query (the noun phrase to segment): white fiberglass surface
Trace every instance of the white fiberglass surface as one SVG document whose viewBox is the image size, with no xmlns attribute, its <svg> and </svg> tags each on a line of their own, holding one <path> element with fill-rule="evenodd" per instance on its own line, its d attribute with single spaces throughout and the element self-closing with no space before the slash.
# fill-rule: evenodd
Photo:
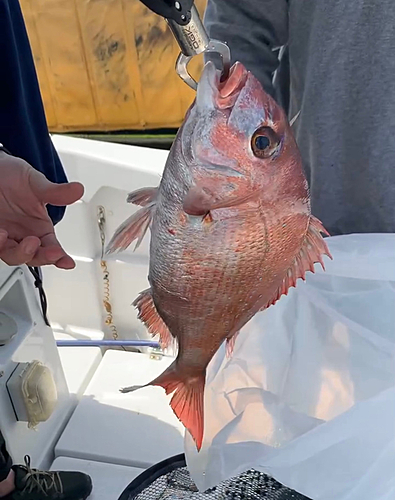
<svg viewBox="0 0 395 500">
<path fill-rule="evenodd" d="M 46 290 L 48 297 L 50 322 L 55 324 L 58 331 L 64 331 L 78 339 L 80 329 L 102 331 L 106 338 L 111 338 L 112 333 L 105 323 L 106 313 L 103 305 L 104 295 L 103 269 L 100 264 L 102 250 L 98 222 L 98 208 L 103 207 L 105 216 L 104 233 L 107 244 L 118 226 L 139 208 L 126 203 L 126 199 L 129 192 L 142 187 L 158 185 L 167 157 L 167 151 L 60 136 L 52 136 L 53 140 L 69 179 L 82 182 L 85 187 L 85 193 L 81 201 L 67 208 L 64 219 L 57 225 L 56 232 L 61 243 L 76 261 L 76 269 L 67 272 L 48 266 L 43 269 Z M 145 339 L 149 337 L 131 304 L 138 294 L 147 287 L 149 234 L 147 234 L 138 250 L 133 252 L 134 245 L 124 252 L 108 257 L 107 262 L 109 274 L 110 299 L 114 324 L 120 339 Z"/>
</svg>

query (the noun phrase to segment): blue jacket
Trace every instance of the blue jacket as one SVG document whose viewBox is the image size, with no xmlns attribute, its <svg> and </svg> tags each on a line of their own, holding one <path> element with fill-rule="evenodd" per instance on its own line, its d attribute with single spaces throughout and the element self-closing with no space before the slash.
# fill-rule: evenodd
<svg viewBox="0 0 395 500">
<path fill-rule="evenodd" d="M 0 0 L 0 141 L 10 152 L 14 156 L 22 158 L 47 177 L 52 182 L 61 183 L 68 182 L 63 167 L 50 139 L 38 82 L 31 50 L 22 14 L 18 0 Z M 48 212 L 54 224 L 61 220 L 65 211 L 65 207 L 56 207 L 48 205 Z"/>
</svg>

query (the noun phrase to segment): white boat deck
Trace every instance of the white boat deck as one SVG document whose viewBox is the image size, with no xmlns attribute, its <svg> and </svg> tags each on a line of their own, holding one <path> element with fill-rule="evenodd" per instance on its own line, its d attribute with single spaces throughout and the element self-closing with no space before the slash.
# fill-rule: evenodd
<svg viewBox="0 0 395 500">
<path fill-rule="evenodd" d="M 76 403 L 80 400 L 93 375 L 98 367 L 102 359 L 102 350 L 98 347 L 84 347 L 83 349 L 78 347 L 67 347 L 69 346 L 59 348 L 59 353 L 60 359 L 65 375 L 68 388 L 71 395 L 75 397 Z"/>
<path fill-rule="evenodd" d="M 124 386 L 144 384 L 156 377 L 170 364 L 172 358 L 164 358 L 160 361 L 151 359 L 145 354 L 108 350 L 67 425 L 55 448 L 55 457 L 64 456 L 130 466 L 146 468 L 160 461 L 183 451 L 183 438 L 184 430 L 182 425 L 174 415 L 168 403 L 169 398 L 160 387 L 148 387 L 129 394 L 120 393 L 119 389 Z"/>
<path fill-rule="evenodd" d="M 55 470 L 81 470 L 90 474 L 94 485 L 93 500 L 116 499 L 127 485 L 143 470 L 169 457 L 183 452 L 183 428 L 172 412 L 168 403 L 169 399 L 161 388 L 155 387 L 144 388 L 134 393 L 123 394 L 118 391 L 122 386 L 144 384 L 162 372 L 171 362 L 173 358 L 152 359 L 146 354 L 109 350 L 104 354 L 98 366 L 97 362 L 101 353 L 99 348 L 87 348 L 59 347 L 60 356 L 70 390 L 79 400 L 78 404 L 55 448 L 55 459 L 51 468 Z M 90 382 L 83 391 L 87 378 L 91 378 Z"/>
</svg>

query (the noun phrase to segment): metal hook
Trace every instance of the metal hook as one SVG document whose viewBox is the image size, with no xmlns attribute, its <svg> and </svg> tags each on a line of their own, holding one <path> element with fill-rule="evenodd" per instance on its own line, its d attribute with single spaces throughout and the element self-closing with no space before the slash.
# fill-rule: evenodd
<svg viewBox="0 0 395 500">
<path fill-rule="evenodd" d="M 205 53 L 217 53 L 221 56 L 222 62 L 222 78 L 226 79 L 229 73 L 231 61 L 230 50 L 226 43 L 215 40 L 211 40 L 208 45 L 204 52 Z M 197 83 L 193 77 L 190 74 L 187 67 L 194 55 L 185 55 L 184 53 L 180 53 L 177 60 L 176 65 L 176 72 L 185 83 L 194 90 L 197 91 Z"/>
<path fill-rule="evenodd" d="M 106 221 L 105 216 L 105 210 L 103 206 L 98 206 L 97 213 L 97 221 L 99 229 L 101 244 L 101 258 L 103 261 L 105 246 L 105 233 L 104 226 Z"/>
<path fill-rule="evenodd" d="M 181 52 L 178 57 L 176 63 L 176 72 L 185 83 L 194 90 L 197 91 L 197 83 L 194 79 L 189 73 L 187 69 L 188 64 L 194 56 L 186 56 Z"/>
</svg>

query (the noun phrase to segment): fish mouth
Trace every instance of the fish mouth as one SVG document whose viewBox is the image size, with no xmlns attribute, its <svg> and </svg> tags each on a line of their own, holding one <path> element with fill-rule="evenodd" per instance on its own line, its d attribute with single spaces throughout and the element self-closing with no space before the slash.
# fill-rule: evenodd
<svg viewBox="0 0 395 500">
<path fill-rule="evenodd" d="M 230 115 L 232 111 L 226 111 L 227 108 L 232 108 L 236 102 L 248 79 L 248 72 L 242 64 L 237 62 L 231 68 L 228 76 L 225 81 L 221 81 L 221 73 L 212 61 L 208 61 L 205 66 L 197 88 L 196 104 L 197 116 L 199 121 L 197 127 L 195 121 L 193 136 L 196 140 L 194 145 L 191 149 L 196 164 L 203 170 L 228 177 L 241 178 L 245 177 L 244 171 L 240 171 L 240 166 L 237 160 L 224 155 L 213 146 L 211 138 L 212 127 L 211 124 L 217 120 L 216 113 Z"/>
<path fill-rule="evenodd" d="M 220 72 L 212 61 L 208 61 L 205 66 L 199 83 L 197 92 L 196 103 L 198 110 L 203 111 L 218 109 L 225 109 L 233 107 L 240 93 L 244 87 L 248 79 L 248 72 L 241 62 L 236 62 L 231 68 L 228 77 L 222 82 Z"/>
<path fill-rule="evenodd" d="M 240 63 L 236 62 L 230 70 L 228 78 L 224 81 L 219 83 L 218 90 L 217 106 L 222 109 L 234 104 L 235 100 L 241 91 L 244 87 L 247 81 L 248 77 L 248 72 L 244 66 Z"/>
</svg>

